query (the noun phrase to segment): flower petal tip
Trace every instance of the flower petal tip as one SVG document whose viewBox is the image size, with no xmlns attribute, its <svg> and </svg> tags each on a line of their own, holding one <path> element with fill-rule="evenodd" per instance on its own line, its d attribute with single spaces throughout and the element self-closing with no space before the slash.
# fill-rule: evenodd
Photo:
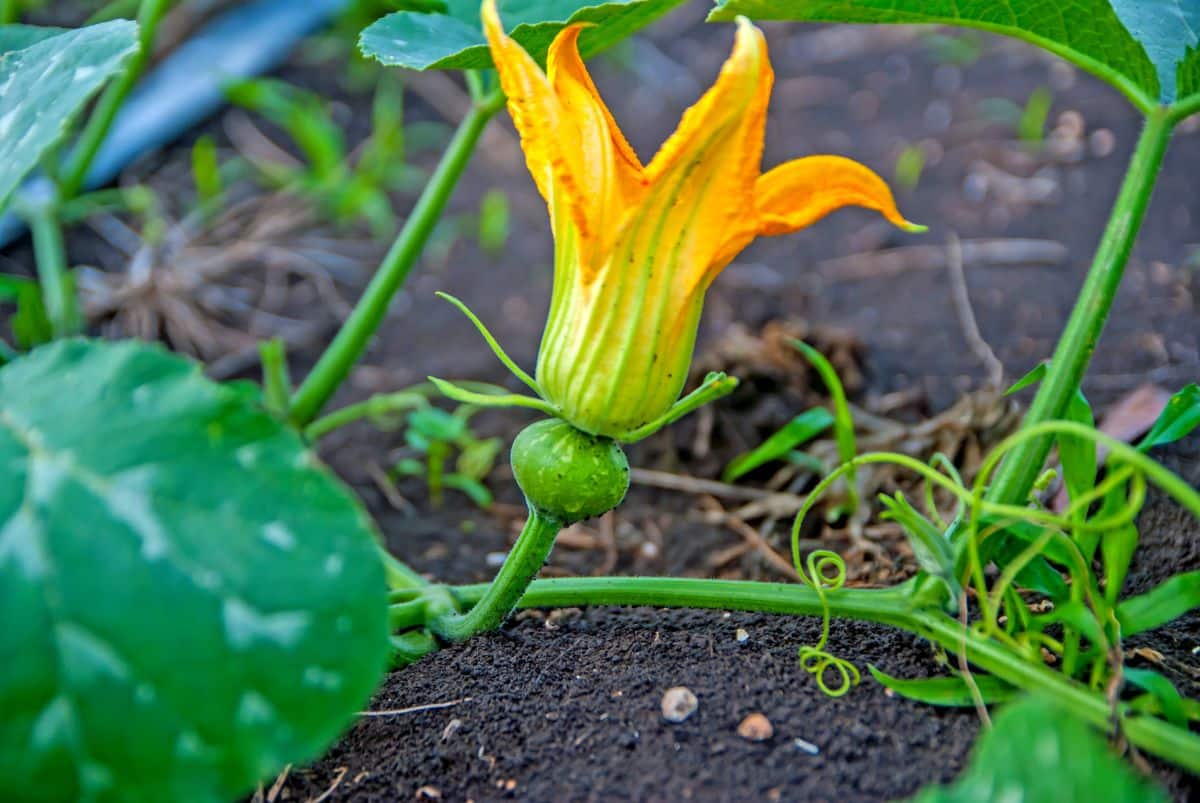
<svg viewBox="0 0 1200 803">
<path fill-rule="evenodd" d="M 900 227 L 907 233 L 918 234 L 927 232 L 930 228 L 928 226 L 911 222 L 906 220 Z"/>
</svg>

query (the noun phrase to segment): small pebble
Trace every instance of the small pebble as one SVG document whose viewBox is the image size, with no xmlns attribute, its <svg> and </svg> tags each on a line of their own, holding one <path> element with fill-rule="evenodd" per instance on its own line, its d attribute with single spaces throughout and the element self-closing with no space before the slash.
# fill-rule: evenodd
<svg viewBox="0 0 1200 803">
<path fill-rule="evenodd" d="M 749 715 L 738 725 L 737 732 L 739 736 L 750 741 L 760 742 L 768 740 L 773 737 L 774 733 L 773 727 L 769 720 L 761 713 L 756 712 Z"/>
<path fill-rule="evenodd" d="M 457 718 L 453 718 L 446 725 L 441 735 L 441 741 L 446 742 L 452 739 L 457 732 L 463 725 L 463 721 Z"/>
<path fill-rule="evenodd" d="M 485 564 L 490 568 L 497 568 L 503 565 L 507 557 L 507 552 L 488 552 L 485 557 Z"/>
<path fill-rule="evenodd" d="M 670 688 L 664 693 L 661 703 L 661 712 L 664 720 L 674 723 L 684 722 L 698 707 L 698 699 L 689 688 L 680 686 Z"/>
<path fill-rule="evenodd" d="M 738 628 L 735 633 L 735 638 L 738 643 L 745 643 L 749 638 L 749 634 L 746 630 L 742 628 Z"/>
<path fill-rule="evenodd" d="M 1116 140 L 1115 136 L 1111 130 L 1104 128 L 1093 131 L 1089 136 L 1089 144 L 1092 154 L 1097 157 L 1102 158 L 1111 154 L 1115 148 Z"/>
<path fill-rule="evenodd" d="M 796 748 L 810 755 L 818 755 L 820 751 L 816 745 L 801 738 L 796 738 L 793 743 Z"/>
</svg>

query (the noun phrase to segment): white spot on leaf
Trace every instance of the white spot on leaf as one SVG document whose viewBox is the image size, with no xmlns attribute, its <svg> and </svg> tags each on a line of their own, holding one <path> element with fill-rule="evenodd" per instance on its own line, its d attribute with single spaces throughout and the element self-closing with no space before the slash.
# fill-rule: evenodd
<svg viewBox="0 0 1200 803">
<path fill-rule="evenodd" d="M 0 566 L 10 563 L 16 566 L 25 579 L 32 581 L 39 579 L 47 573 L 48 563 L 38 536 L 41 525 L 28 508 L 21 508 L 0 531 Z"/>
<path fill-rule="evenodd" d="M 235 716 L 240 726 L 257 727 L 273 723 L 276 718 L 275 711 L 269 700 L 256 691 L 250 690 L 242 694 Z"/>
<path fill-rule="evenodd" d="M 309 624 L 309 615 L 302 611 L 263 613 L 237 598 L 228 598 L 223 605 L 223 623 L 230 645 L 236 649 L 247 649 L 264 642 L 287 648 L 294 646 L 303 635 Z"/>
<path fill-rule="evenodd" d="M 343 679 L 341 675 L 333 671 L 317 666 L 310 666 L 305 669 L 303 678 L 306 685 L 319 688 L 328 691 L 337 691 L 342 687 Z"/>
<path fill-rule="evenodd" d="M 295 537 L 287 526 L 281 522 L 275 521 L 264 526 L 262 532 L 262 536 L 264 540 L 283 551 L 289 551 L 296 545 L 296 541 Z"/>
<path fill-rule="evenodd" d="M 169 541 L 165 529 L 152 508 L 152 487 L 154 476 L 154 469 L 148 465 L 126 471 L 111 478 L 106 497 L 109 512 L 116 519 L 128 525 L 141 540 L 142 556 L 149 561 L 163 557 L 169 549 Z"/>
</svg>

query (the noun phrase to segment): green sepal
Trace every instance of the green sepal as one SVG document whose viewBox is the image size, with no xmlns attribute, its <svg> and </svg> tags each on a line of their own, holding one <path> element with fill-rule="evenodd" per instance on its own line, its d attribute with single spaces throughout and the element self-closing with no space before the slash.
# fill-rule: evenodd
<svg viewBox="0 0 1200 803">
<path fill-rule="evenodd" d="M 428 380 L 446 397 L 458 402 L 483 407 L 523 407 L 538 410 L 548 415 L 557 417 L 560 413 L 554 406 L 542 399 L 518 394 L 486 394 L 470 391 L 450 381 L 430 376 Z"/>
<path fill-rule="evenodd" d="M 640 427 L 617 436 L 616 440 L 625 443 L 634 443 L 649 436 L 689 414 L 704 405 L 728 395 L 737 387 L 739 380 L 722 372 L 710 372 L 696 390 L 675 402 L 663 415 Z"/>
</svg>

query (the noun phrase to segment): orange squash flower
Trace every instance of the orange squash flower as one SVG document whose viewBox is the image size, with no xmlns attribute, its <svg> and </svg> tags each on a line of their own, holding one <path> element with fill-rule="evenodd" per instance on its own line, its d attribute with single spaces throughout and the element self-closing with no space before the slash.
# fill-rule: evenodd
<svg viewBox="0 0 1200 803">
<path fill-rule="evenodd" d="M 762 174 L 760 162 L 773 75 L 762 31 L 739 18 L 734 49 L 713 86 L 684 114 L 677 129 L 644 167 L 625 139 L 590 78 L 576 46 L 583 25 L 564 27 L 549 48 L 545 73 L 520 45 L 505 34 L 493 0 L 484 0 L 483 26 L 532 177 L 549 208 L 555 243 L 554 285 L 550 310 L 538 357 L 535 388 L 557 415 L 585 432 L 624 440 L 667 414 L 679 397 L 687 376 L 705 293 L 716 276 L 755 236 L 791 233 L 848 204 L 871 208 L 905 231 L 922 230 L 900 216 L 886 182 L 868 168 L 844 157 L 820 155 L 793 160 Z"/>
</svg>

